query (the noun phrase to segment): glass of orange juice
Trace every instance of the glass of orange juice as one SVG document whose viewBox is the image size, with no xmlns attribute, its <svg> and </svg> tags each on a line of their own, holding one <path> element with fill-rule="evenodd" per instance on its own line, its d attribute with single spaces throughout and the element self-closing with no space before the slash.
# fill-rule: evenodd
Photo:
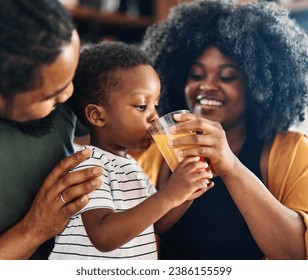
<svg viewBox="0 0 308 280">
<path fill-rule="evenodd" d="M 187 110 L 179 110 L 167 114 L 161 117 L 155 121 L 151 124 L 148 130 L 155 143 L 166 161 L 171 170 L 174 171 L 175 167 L 184 159 L 176 154 L 177 149 L 169 148 L 168 143 L 171 140 L 180 137 L 186 136 L 191 134 L 195 132 L 182 133 L 176 134 L 171 134 L 169 130 L 170 127 L 176 125 L 177 122 L 173 119 L 173 114 L 180 114 L 191 113 Z M 181 147 L 181 149 L 185 148 L 189 148 L 196 147 L 195 145 L 193 146 L 189 146 Z"/>
</svg>

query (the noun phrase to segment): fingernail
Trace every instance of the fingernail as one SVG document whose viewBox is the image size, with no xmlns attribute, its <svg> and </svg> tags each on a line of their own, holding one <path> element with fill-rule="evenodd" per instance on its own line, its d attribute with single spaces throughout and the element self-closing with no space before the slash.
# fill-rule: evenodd
<svg viewBox="0 0 308 280">
<path fill-rule="evenodd" d="M 85 149 L 81 151 L 81 154 L 86 155 L 90 155 L 91 151 L 90 149 Z"/>
<path fill-rule="evenodd" d="M 181 114 L 175 114 L 172 116 L 178 119 L 182 118 L 181 117 Z"/>
<path fill-rule="evenodd" d="M 98 167 L 97 167 L 93 169 L 93 173 L 95 174 L 99 174 L 102 173 L 102 168 Z"/>
<path fill-rule="evenodd" d="M 83 196 L 82 196 L 80 200 L 81 200 L 82 203 L 84 203 L 88 201 L 88 197 L 85 195 Z"/>
<path fill-rule="evenodd" d="M 101 180 L 96 178 L 97 179 L 92 180 L 91 183 L 92 186 L 95 187 L 101 184 Z"/>
<path fill-rule="evenodd" d="M 203 179 L 202 182 L 204 185 L 207 185 L 211 182 L 207 179 Z"/>
<path fill-rule="evenodd" d="M 172 148 L 173 146 L 173 141 L 170 141 L 167 143 L 168 147 Z"/>
<path fill-rule="evenodd" d="M 176 153 L 178 156 L 183 157 L 184 155 L 183 151 L 176 151 Z M 200 158 L 196 159 L 199 160 L 199 159 Z"/>
</svg>

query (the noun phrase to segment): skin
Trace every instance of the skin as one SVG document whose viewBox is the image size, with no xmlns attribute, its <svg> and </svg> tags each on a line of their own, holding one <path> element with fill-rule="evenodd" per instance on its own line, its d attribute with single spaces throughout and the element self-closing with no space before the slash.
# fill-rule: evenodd
<svg viewBox="0 0 308 280">
<path fill-rule="evenodd" d="M 30 257 L 40 245 L 62 231 L 65 227 L 70 217 L 84 207 L 88 201 L 87 194 L 100 186 L 100 181 L 98 178 L 102 173 L 102 168 L 93 168 L 73 173 L 68 173 L 70 169 L 74 167 L 89 157 L 91 151 L 86 150 L 83 152 L 79 152 L 64 159 L 52 170 L 43 183 L 30 209 L 27 213 L 24 218 L 0 235 L 0 259 L 26 259 Z M 73 89 L 72 80 L 78 62 L 79 54 L 79 40 L 76 30 L 72 35 L 72 40 L 70 44 L 63 47 L 63 50 L 54 63 L 44 66 L 42 70 L 43 83 L 41 87 L 32 91 L 18 94 L 10 101 L 0 98 L 0 108 L 1 116 L 14 120 L 21 121 L 44 117 L 52 111 L 56 103 L 60 103 L 64 102 L 71 96 Z M 63 203 L 60 198 L 61 193 L 67 203 Z"/>
<path fill-rule="evenodd" d="M 56 103 L 63 103 L 73 94 L 73 87 L 72 80 L 78 63 L 80 47 L 79 37 L 75 29 L 72 34 L 72 40 L 70 44 L 63 46 L 60 54 L 54 62 L 48 65 L 43 66 L 41 73 L 43 82 L 39 87 L 33 90 L 18 93 L 10 100 L 5 99 L 1 94 L 0 96 L 0 116 L 3 118 L 20 122 L 34 120 L 43 118 L 50 114 L 50 113 L 55 107 Z"/>
<path fill-rule="evenodd" d="M 200 181 L 196 180 L 212 177 L 211 173 L 205 170 L 208 165 L 203 162 L 199 161 L 199 157 L 189 157 L 180 164 L 161 190 L 135 207 L 122 212 L 114 212 L 113 210 L 104 208 L 92 210 L 82 213 L 83 222 L 88 235 L 94 246 L 101 251 L 111 251 L 128 242 L 154 223 L 156 231 L 163 231 L 172 225 L 183 214 L 179 210 L 171 211 L 183 203 L 186 209 L 193 199 L 201 195 L 209 188 L 207 179 Z M 115 75 L 119 80 L 119 85 L 112 93 L 107 105 L 88 104 L 85 110 L 87 118 L 91 126 L 91 144 L 101 148 L 119 156 L 126 157 L 128 150 L 135 150 L 146 149 L 151 143 L 147 130 L 150 125 L 157 117 L 156 107 L 160 96 L 160 83 L 157 75 L 153 68 L 147 65 L 141 65 L 128 70 L 122 70 Z M 198 173 L 196 169 L 202 169 Z"/>
<path fill-rule="evenodd" d="M 244 75 L 230 69 L 230 76 L 237 77 L 228 81 L 223 78 L 222 65 L 232 63 L 236 65 L 233 61 L 222 55 L 217 48 L 212 47 L 205 50 L 196 60 L 204 70 L 202 78 L 195 79 L 190 74 L 187 79 L 185 90 L 188 105 L 191 111 L 200 112 L 201 116 L 191 114 L 174 116 L 175 119 L 181 123 L 172 129 L 174 133 L 189 131 L 202 131 L 203 134 L 175 139 L 170 143 L 170 147 L 178 147 L 191 144 L 200 144 L 200 148 L 181 151 L 181 156 L 203 156 L 207 159 L 214 173 L 222 178 L 231 196 L 244 218 L 254 239 L 266 256 L 270 259 L 305 259 L 305 249 L 304 242 L 305 226 L 299 214 L 283 205 L 273 197 L 266 187 L 268 159 L 271 142 L 266 143 L 262 152 L 260 164 L 263 180 L 261 181 L 240 162 L 237 157 L 246 138 L 245 105 L 245 82 Z M 206 88 L 204 95 L 216 100 L 222 101 L 222 106 L 203 106 L 201 111 L 198 104 L 194 99 L 199 93 L 197 83 L 202 87 Z M 189 73 L 195 73 L 194 66 Z"/>
</svg>

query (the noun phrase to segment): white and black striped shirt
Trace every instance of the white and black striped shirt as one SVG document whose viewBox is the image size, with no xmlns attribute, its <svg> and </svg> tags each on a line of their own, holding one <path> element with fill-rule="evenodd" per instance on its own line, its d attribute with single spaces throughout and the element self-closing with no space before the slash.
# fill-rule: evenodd
<svg viewBox="0 0 308 280">
<path fill-rule="evenodd" d="M 147 259 L 157 259 L 157 255 L 155 238 L 153 226 L 150 227 L 133 239 L 116 250 L 109 252 L 102 252 L 98 250 L 93 246 L 86 233 L 81 217 L 81 213 L 92 209 L 103 208 L 110 208 L 117 212 L 124 211 L 133 207 L 140 203 L 155 192 L 155 190 L 148 178 L 134 159 L 128 155 L 127 158 L 120 157 L 93 146 L 86 146 L 92 149 L 92 156 L 73 170 L 78 170 L 90 167 L 99 166 L 103 167 L 103 174 L 100 178 L 102 182 L 101 187 L 89 194 L 89 203 L 77 214 L 71 218 L 69 223 L 64 231 L 56 237 L 55 246 L 48 259 Z"/>
</svg>

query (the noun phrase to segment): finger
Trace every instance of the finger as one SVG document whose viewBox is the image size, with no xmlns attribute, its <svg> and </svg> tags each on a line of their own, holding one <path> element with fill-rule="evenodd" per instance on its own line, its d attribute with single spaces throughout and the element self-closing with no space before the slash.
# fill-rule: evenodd
<svg viewBox="0 0 308 280">
<path fill-rule="evenodd" d="M 210 181 L 210 183 L 207 187 L 208 189 L 212 189 L 210 188 L 214 187 L 215 183 L 212 181 Z"/>
<path fill-rule="evenodd" d="M 85 195 L 76 200 L 63 206 L 61 210 L 65 215 L 68 219 L 69 218 L 73 215 L 77 213 L 79 211 L 84 207 L 85 207 L 89 200 L 87 196 Z"/>
<path fill-rule="evenodd" d="M 200 171 L 196 171 L 190 174 L 190 179 L 196 182 L 200 182 L 199 181 L 206 185 L 206 186 L 210 184 L 211 180 L 213 177 L 209 172 L 202 170 L 198 170 Z"/>
<path fill-rule="evenodd" d="M 87 182 L 69 187 L 68 187 L 61 192 L 59 194 L 60 199 L 63 204 L 67 204 L 78 199 L 83 196 L 88 194 L 99 187 L 101 184 L 101 180 L 98 178 L 94 178 L 96 179 Z"/>
<path fill-rule="evenodd" d="M 193 193 L 192 193 L 188 199 L 189 200 L 193 200 L 201 196 L 202 195 L 209 189 L 207 185 L 203 184 L 199 184 L 199 187 L 197 184 L 197 190 Z"/>
<path fill-rule="evenodd" d="M 198 156 L 208 162 L 208 164 L 211 164 L 213 160 L 215 161 L 220 158 L 222 161 L 223 159 L 220 152 L 217 148 L 213 147 L 199 146 L 201 147 L 193 149 L 187 150 L 183 150 L 177 151 L 178 156 L 182 157 L 180 158 L 193 157 Z"/>
<path fill-rule="evenodd" d="M 200 157 L 207 157 L 207 153 L 205 153 L 205 148 L 208 148 L 203 146 L 202 146 L 191 149 L 189 149 L 177 150 L 176 153 L 177 155 L 182 158 L 193 157 L 199 156 Z"/>
<path fill-rule="evenodd" d="M 192 138 L 188 139 L 188 137 L 185 139 L 180 138 L 174 139 L 173 144 L 173 148 L 177 150 L 176 151 L 177 155 L 183 158 L 187 157 L 188 156 L 193 156 L 208 157 L 209 151 L 214 149 L 215 151 L 217 144 L 217 137 L 216 139 L 214 135 L 195 135 L 193 136 L 188 136 Z M 185 146 L 190 146 L 190 148 L 186 148 Z"/>
<path fill-rule="evenodd" d="M 204 118 L 198 117 L 192 114 L 179 114 L 180 115 L 179 122 L 175 125 L 170 128 L 170 132 L 174 134 L 175 133 L 182 133 L 190 131 L 200 131 L 205 132 L 212 129 L 210 128 L 214 126 L 217 126 L 216 122 L 209 120 Z M 174 116 L 177 116 L 178 114 L 175 114 Z"/>
<path fill-rule="evenodd" d="M 209 134 L 201 134 L 193 133 L 182 137 L 178 137 L 173 139 L 168 142 L 168 147 L 170 148 L 182 150 L 187 149 L 195 149 L 196 147 L 203 146 L 212 146 L 216 144 L 218 138 L 214 131 L 213 132 L 209 132 Z"/>
<path fill-rule="evenodd" d="M 92 168 L 87 168 L 80 170 L 68 173 L 58 180 L 57 185 L 57 191 L 58 193 L 62 193 L 67 188 L 82 184 L 83 185 L 90 187 L 96 187 L 100 180 L 96 178 L 100 176 L 103 174 L 103 169 L 100 167 L 94 167 Z"/>
<path fill-rule="evenodd" d="M 182 160 L 178 165 L 177 168 L 184 168 L 189 164 L 193 162 L 200 162 L 200 157 L 198 156 L 194 156 L 192 157 L 187 157 Z"/>
<path fill-rule="evenodd" d="M 207 169 L 201 168 L 194 170 L 194 173 L 202 171 L 203 172 L 205 173 L 202 175 L 204 178 L 212 179 L 214 176 L 214 175 L 210 168 L 205 168 Z"/>
<path fill-rule="evenodd" d="M 188 113 L 184 113 L 182 114 L 174 114 L 173 117 L 175 121 L 180 122 L 184 122 L 190 120 L 192 120 L 197 118 L 199 117 L 194 114 Z"/>
<path fill-rule="evenodd" d="M 187 200 L 194 200 L 202 195 L 207 191 L 208 191 L 208 189 L 205 185 L 204 187 L 202 187 L 197 190 L 192 194 L 190 196 Z"/>
<path fill-rule="evenodd" d="M 91 156 L 91 149 L 85 149 L 83 150 L 75 153 L 71 155 L 60 161 L 52 171 L 47 177 L 50 182 L 58 180 L 58 179 L 66 174 L 72 168 L 76 166 Z"/>
<path fill-rule="evenodd" d="M 205 161 L 201 161 L 201 159 L 197 160 L 199 161 L 188 162 L 183 168 L 185 168 L 187 173 L 194 172 L 201 170 L 207 170 L 209 167 L 208 163 Z M 197 156 L 196 158 L 198 158 Z M 209 172 L 208 170 L 207 172 Z"/>
<path fill-rule="evenodd" d="M 198 187 L 201 191 L 202 190 L 206 191 L 210 189 L 214 186 L 214 182 L 210 180 L 206 179 L 202 180 L 198 180 L 196 183 L 197 189 Z"/>
</svg>

